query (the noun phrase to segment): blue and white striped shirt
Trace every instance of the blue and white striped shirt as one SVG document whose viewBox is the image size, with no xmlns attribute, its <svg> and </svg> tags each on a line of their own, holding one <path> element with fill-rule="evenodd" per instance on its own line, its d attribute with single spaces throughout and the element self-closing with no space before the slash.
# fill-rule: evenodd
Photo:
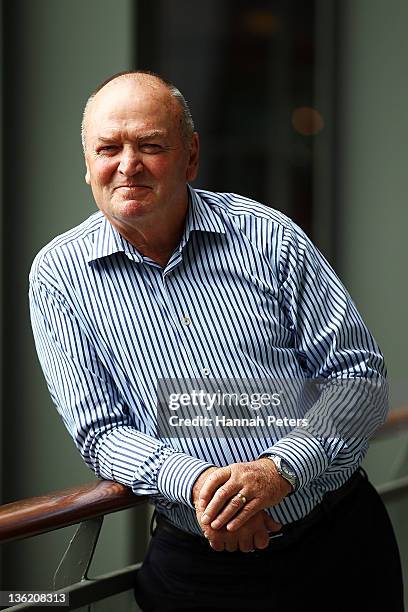
<svg viewBox="0 0 408 612">
<path fill-rule="evenodd" d="M 152 496 L 157 507 L 177 526 L 201 534 L 191 500 L 192 487 L 199 474 L 210 466 L 253 460 L 270 451 L 286 459 L 297 473 L 299 485 L 296 492 L 268 511 L 274 519 L 285 524 L 304 517 L 321 500 L 324 493 L 343 484 L 360 463 L 367 449 L 367 436 L 355 436 L 343 444 L 323 441 L 324 413 L 316 402 L 313 428 L 277 435 L 274 429 L 246 439 L 187 438 L 165 439 L 157 436 L 157 381 L 163 378 L 267 378 L 381 379 L 385 374 L 382 354 L 360 317 L 352 301 L 328 263 L 301 230 L 283 214 L 239 195 L 190 189 L 190 203 L 183 238 L 164 268 L 141 254 L 114 229 L 100 211 L 80 225 L 53 240 L 35 258 L 30 275 L 30 304 L 34 336 L 40 362 L 53 400 L 86 463 L 98 477 L 116 480 L 130 487 L 135 494 Z M 384 421 L 386 409 L 376 411 L 363 404 L 358 415 L 360 429 L 368 436 Z M 335 409 L 340 417 L 348 411 L 340 402 Z"/>
</svg>

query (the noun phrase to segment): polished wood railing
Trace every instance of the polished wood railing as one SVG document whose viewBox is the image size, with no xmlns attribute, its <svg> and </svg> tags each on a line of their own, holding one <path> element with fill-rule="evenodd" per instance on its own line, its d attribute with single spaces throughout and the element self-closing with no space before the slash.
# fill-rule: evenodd
<svg viewBox="0 0 408 612">
<path fill-rule="evenodd" d="M 377 432 L 374 439 L 385 437 L 389 437 L 401 431 L 408 431 L 408 407 L 401 407 L 390 412 L 383 426 Z"/>
<path fill-rule="evenodd" d="M 130 565 L 104 575 L 87 578 L 105 515 L 139 505 L 145 504 L 149 501 L 147 497 L 134 495 L 129 488 L 113 481 L 99 480 L 81 486 L 6 504 L 0 507 L 0 543 L 26 538 L 72 525 L 79 524 L 55 572 L 50 593 L 64 598 L 64 610 L 77 610 L 101 600 L 133 589 L 141 563 Z M 10 611 L 31 610 L 44 610 L 28 601 L 5 608 Z"/>
<path fill-rule="evenodd" d="M 99 480 L 81 486 L 49 493 L 49 494 L 9 503 L 0 507 L 0 542 L 33 536 L 71 525 L 100 516 L 108 514 L 141 504 L 146 503 L 146 498 L 135 496 L 130 489 L 116 482 L 105 480 Z"/>
</svg>

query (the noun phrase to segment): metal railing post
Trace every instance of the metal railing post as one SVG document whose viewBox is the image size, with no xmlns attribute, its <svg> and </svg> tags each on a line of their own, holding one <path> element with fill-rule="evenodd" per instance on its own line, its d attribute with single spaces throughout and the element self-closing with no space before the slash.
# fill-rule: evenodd
<svg viewBox="0 0 408 612">
<path fill-rule="evenodd" d="M 81 523 L 72 538 L 54 574 L 53 585 L 54 590 L 62 589 L 74 583 L 89 579 L 87 575 L 94 553 L 102 525 L 103 521 L 103 516 L 101 516 Z"/>
</svg>

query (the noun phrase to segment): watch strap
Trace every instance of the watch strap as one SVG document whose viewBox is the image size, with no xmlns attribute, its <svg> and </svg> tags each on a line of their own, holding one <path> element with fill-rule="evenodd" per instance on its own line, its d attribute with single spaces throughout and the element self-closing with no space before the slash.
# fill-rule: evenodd
<svg viewBox="0 0 408 612">
<path fill-rule="evenodd" d="M 273 461 L 276 467 L 278 472 L 284 479 L 288 481 L 291 486 L 293 491 L 296 489 L 298 483 L 296 475 L 294 471 L 286 461 L 279 456 L 273 454 L 269 454 L 265 456 Z"/>
</svg>

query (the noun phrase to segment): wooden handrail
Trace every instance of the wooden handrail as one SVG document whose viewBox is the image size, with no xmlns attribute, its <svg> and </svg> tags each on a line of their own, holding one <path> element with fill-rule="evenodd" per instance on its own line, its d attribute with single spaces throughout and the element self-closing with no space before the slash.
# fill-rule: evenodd
<svg viewBox="0 0 408 612">
<path fill-rule="evenodd" d="M 400 407 L 402 408 L 395 409 L 390 412 L 385 422 L 381 428 L 376 432 L 374 439 L 393 436 L 392 435 L 399 431 L 408 430 L 408 407 Z"/>
<path fill-rule="evenodd" d="M 136 496 L 125 486 L 115 482 L 106 480 L 99 480 L 81 486 L 54 492 L 41 496 L 29 498 L 0 506 L 0 542 L 29 537 L 78 523 L 85 520 L 145 503 L 149 500 L 144 496 Z"/>
<path fill-rule="evenodd" d="M 55 492 L 42 496 L 30 498 L 0 506 L 0 542 L 29 537 L 78 523 L 85 520 L 145 503 L 149 500 L 143 496 L 136 496 L 126 487 L 116 482 L 105 480 L 99 480 L 88 484 L 77 487 Z M 385 422 L 374 438 L 388 437 L 399 431 L 408 429 L 408 406 L 392 411 Z"/>
</svg>

